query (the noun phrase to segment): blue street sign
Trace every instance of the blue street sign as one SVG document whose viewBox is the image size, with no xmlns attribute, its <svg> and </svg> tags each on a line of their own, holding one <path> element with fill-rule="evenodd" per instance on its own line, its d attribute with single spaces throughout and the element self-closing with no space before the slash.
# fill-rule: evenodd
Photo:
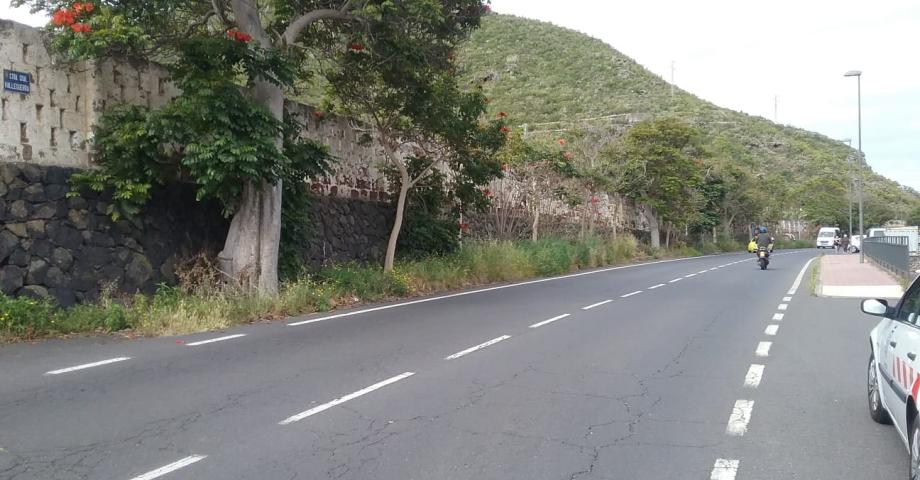
<svg viewBox="0 0 920 480">
<path fill-rule="evenodd" d="M 3 85 L 4 91 L 14 92 L 24 94 L 29 94 L 30 92 L 31 75 L 28 73 L 3 69 Z"/>
</svg>

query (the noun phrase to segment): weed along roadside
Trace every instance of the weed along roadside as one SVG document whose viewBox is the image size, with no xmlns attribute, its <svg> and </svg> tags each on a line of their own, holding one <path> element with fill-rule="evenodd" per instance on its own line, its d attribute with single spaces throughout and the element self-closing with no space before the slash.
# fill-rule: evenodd
<svg viewBox="0 0 920 480">
<path fill-rule="evenodd" d="M 380 267 L 346 264 L 324 268 L 286 281 L 277 295 L 270 296 L 222 290 L 216 280 L 220 276 L 208 274 L 206 261 L 191 265 L 179 286 L 161 285 L 154 295 L 115 296 L 111 292 L 95 303 L 60 309 L 49 303 L 29 298 L 12 298 L 0 295 L 0 339 L 7 342 L 37 339 L 71 334 L 116 332 L 130 336 L 175 335 L 219 329 L 243 323 L 325 311 L 347 305 L 408 297 L 485 284 L 564 274 L 591 268 L 626 264 L 661 258 L 691 257 L 737 249 L 737 245 L 723 242 L 719 245 L 707 244 L 700 250 L 689 247 L 654 252 L 627 234 L 614 239 L 591 237 L 578 240 L 545 239 L 534 242 L 526 241 L 474 242 L 453 253 L 399 262 L 393 272 L 385 273 Z"/>
</svg>

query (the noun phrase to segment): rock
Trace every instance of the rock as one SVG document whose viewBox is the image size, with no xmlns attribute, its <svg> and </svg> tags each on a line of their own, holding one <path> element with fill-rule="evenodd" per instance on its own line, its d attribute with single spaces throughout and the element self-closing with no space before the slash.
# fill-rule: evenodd
<svg viewBox="0 0 920 480">
<path fill-rule="evenodd" d="M 24 248 L 17 248 L 12 252 L 8 258 L 8 263 L 14 265 L 21 267 L 27 267 L 29 263 L 31 257 Z"/>
<path fill-rule="evenodd" d="M 28 285 L 18 290 L 18 295 L 33 298 L 39 300 L 44 300 L 51 299 L 48 290 L 44 287 L 40 285 Z"/>
<path fill-rule="evenodd" d="M 5 230 L 0 232 L 0 263 L 2 263 L 17 247 L 20 241 L 14 233 Z"/>
<path fill-rule="evenodd" d="M 86 229 L 88 226 L 88 218 L 89 212 L 85 210 L 70 209 L 67 214 L 67 218 L 72 226 L 78 229 Z"/>
<path fill-rule="evenodd" d="M 8 230 L 17 236 L 21 238 L 27 238 L 27 228 L 26 223 L 9 223 L 5 225 Z"/>
<path fill-rule="evenodd" d="M 137 252 L 142 252 L 142 249 L 140 245 L 137 241 L 130 237 L 126 237 L 124 240 L 124 246 L 128 248 Z"/>
<path fill-rule="evenodd" d="M 115 243 L 111 236 L 102 233 L 96 232 L 90 232 L 89 238 L 87 243 L 97 246 L 106 247 L 111 247 L 115 245 Z"/>
<path fill-rule="evenodd" d="M 0 291 L 6 294 L 11 295 L 23 285 L 24 276 L 23 271 L 20 267 L 13 265 L 6 265 L 0 269 Z"/>
<path fill-rule="evenodd" d="M 6 214 L 8 210 L 6 201 L 3 198 L 3 193 L 0 191 L 0 217 L 0 221 L 2 221 L 6 218 Z M 3 190 L 2 189 L 2 183 L 0 183 L 0 190 Z"/>
<path fill-rule="evenodd" d="M 39 166 L 32 164 L 20 164 L 20 177 L 24 179 L 30 183 L 37 183 L 41 182 L 43 177 L 42 170 Z"/>
<path fill-rule="evenodd" d="M 78 265 L 74 267 L 70 280 L 70 286 L 75 290 L 87 292 L 91 292 L 98 287 L 97 275 L 93 269 L 84 265 Z M 51 272 L 53 269 L 49 269 L 48 276 L 50 280 Z M 50 286 L 52 286 L 49 280 L 45 282 Z"/>
<path fill-rule="evenodd" d="M 57 213 L 58 209 L 57 205 L 53 203 L 43 203 L 45 204 L 40 204 L 32 214 L 33 218 L 42 219 L 50 219 L 54 217 Z"/>
<path fill-rule="evenodd" d="M 15 200 L 9 207 L 9 215 L 14 219 L 24 219 L 28 217 L 30 212 L 30 207 L 28 203 L 23 200 Z"/>
<path fill-rule="evenodd" d="M 71 283 L 63 271 L 59 267 L 53 266 L 46 271 L 44 284 L 50 287 L 55 288 L 69 287 Z"/>
<path fill-rule="evenodd" d="M 74 251 L 80 247 L 83 243 L 83 239 L 80 232 L 66 225 L 63 225 L 59 227 L 48 231 L 49 236 L 54 243 L 59 246 L 69 250 Z"/>
<path fill-rule="evenodd" d="M 95 207 L 96 212 L 100 214 L 108 215 L 109 214 L 108 207 L 109 209 L 109 204 L 105 202 L 98 202 Z"/>
<path fill-rule="evenodd" d="M 44 260 L 39 258 L 32 258 L 29 264 L 26 276 L 26 283 L 31 284 L 43 284 L 45 281 L 45 277 L 50 267 L 48 263 Z"/>
<path fill-rule="evenodd" d="M 73 258 L 70 252 L 63 248 L 58 247 L 53 250 L 50 260 L 53 264 L 63 270 L 69 270 L 73 263 Z"/>
<path fill-rule="evenodd" d="M 36 256 L 43 258 L 50 258 L 52 251 L 52 245 L 50 241 L 46 239 L 37 239 L 33 241 L 31 246 L 27 249 L 31 255 Z"/>
<path fill-rule="evenodd" d="M 82 209 L 86 209 L 88 205 L 87 201 L 82 197 L 73 197 L 67 199 L 67 204 L 71 209 L 75 209 L 79 210 Z"/>
<path fill-rule="evenodd" d="M 44 179 L 46 184 L 62 185 L 66 185 L 74 170 L 67 168 L 54 166 L 50 166 L 46 168 Z"/>
<path fill-rule="evenodd" d="M 42 202 L 46 201 L 46 197 L 45 193 L 44 188 L 40 183 L 35 183 L 30 185 L 23 190 L 22 197 L 25 200 L 32 202 Z"/>
<path fill-rule="evenodd" d="M 83 261 L 94 266 L 103 266 L 112 262 L 109 250 L 103 247 L 93 246 L 86 246 L 77 252 L 77 256 Z"/>
<path fill-rule="evenodd" d="M 43 220 L 32 220 L 25 223 L 30 238 L 37 239 L 45 238 L 45 226 L 46 222 Z"/>
<path fill-rule="evenodd" d="M 59 201 L 64 199 L 69 191 L 69 187 L 67 185 L 59 184 L 49 184 L 44 187 L 44 192 L 47 200 L 52 201 Z"/>
<path fill-rule="evenodd" d="M 153 268 L 148 259 L 140 254 L 134 254 L 130 262 L 125 269 L 125 281 L 127 291 L 133 291 L 142 288 L 151 278 L 153 272 Z"/>
<path fill-rule="evenodd" d="M 75 294 L 72 290 L 64 288 L 49 288 L 49 293 L 57 302 L 61 307 L 68 308 L 74 305 L 76 302 Z"/>
</svg>

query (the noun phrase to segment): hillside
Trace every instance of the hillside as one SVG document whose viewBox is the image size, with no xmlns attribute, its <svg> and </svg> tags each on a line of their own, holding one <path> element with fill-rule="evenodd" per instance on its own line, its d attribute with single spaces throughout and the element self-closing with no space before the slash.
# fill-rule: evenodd
<svg viewBox="0 0 920 480">
<path fill-rule="evenodd" d="M 492 112 L 505 111 L 518 123 L 526 123 L 533 130 L 566 128 L 566 124 L 539 125 L 548 122 L 566 122 L 618 114 L 632 114 L 638 118 L 674 116 L 694 125 L 706 133 L 710 144 L 731 158 L 755 171 L 770 175 L 786 215 L 805 198 L 796 198 L 792 188 L 829 175 L 840 175 L 851 149 L 842 143 L 819 134 L 774 123 L 765 119 L 722 108 L 676 88 L 672 99 L 670 84 L 603 42 L 578 32 L 543 22 L 506 15 L 493 14 L 484 18 L 482 24 L 462 49 L 459 58 L 465 80 L 471 85 L 481 85 L 489 98 Z M 920 195 L 881 176 L 869 174 L 866 187 L 867 222 L 908 216 L 920 206 Z"/>
</svg>

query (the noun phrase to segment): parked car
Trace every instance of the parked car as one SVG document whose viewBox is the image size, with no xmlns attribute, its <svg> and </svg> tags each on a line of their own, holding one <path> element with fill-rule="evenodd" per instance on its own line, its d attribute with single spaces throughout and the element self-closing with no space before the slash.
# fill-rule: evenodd
<svg viewBox="0 0 920 480">
<path fill-rule="evenodd" d="M 864 313 L 882 318 L 870 333 L 870 352 L 868 364 L 867 385 L 869 412 L 872 419 L 878 423 L 893 424 L 910 456 L 910 479 L 920 479 L 920 417 L 918 413 L 918 395 L 920 391 L 920 364 L 916 361 L 920 353 L 920 280 L 915 280 L 896 306 L 892 307 L 883 299 L 863 300 L 861 308 Z"/>
<path fill-rule="evenodd" d="M 821 227 L 818 233 L 816 241 L 816 248 L 835 248 L 834 241 L 835 238 L 840 236 L 840 229 L 835 227 Z"/>
</svg>

